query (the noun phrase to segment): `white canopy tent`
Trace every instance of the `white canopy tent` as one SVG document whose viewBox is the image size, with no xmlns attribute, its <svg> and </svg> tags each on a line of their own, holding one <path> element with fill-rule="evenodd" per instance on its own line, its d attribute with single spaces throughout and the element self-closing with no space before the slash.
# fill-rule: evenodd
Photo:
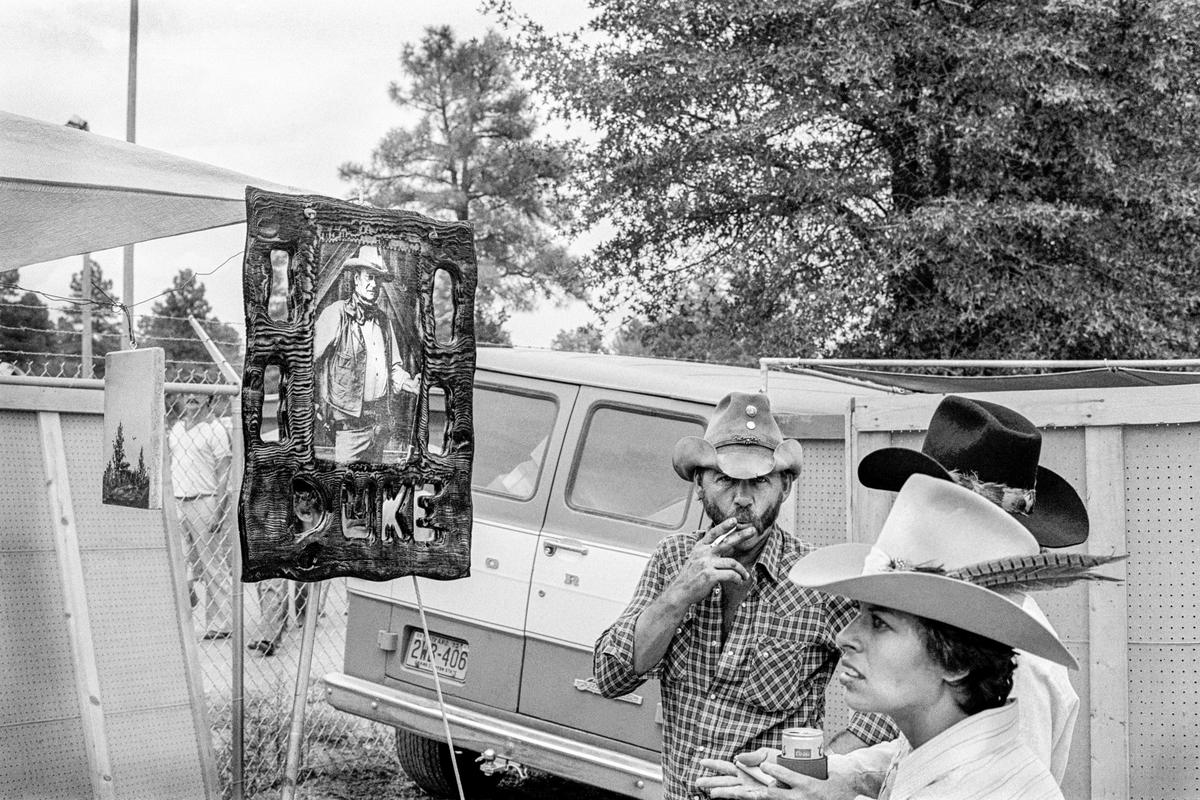
<svg viewBox="0 0 1200 800">
<path fill-rule="evenodd" d="M 245 221 L 244 193 L 247 185 L 292 194 L 311 193 L 200 162 L 85 131 L 0 111 L 0 269 L 7 269 Z"/>
</svg>

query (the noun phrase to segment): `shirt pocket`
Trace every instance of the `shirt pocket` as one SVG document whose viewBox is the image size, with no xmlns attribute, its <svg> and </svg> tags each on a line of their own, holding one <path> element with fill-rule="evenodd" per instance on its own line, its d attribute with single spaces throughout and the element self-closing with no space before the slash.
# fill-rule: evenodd
<svg viewBox="0 0 1200 800">
<path fill-rule="evenodd" d="M 802 693 L 807 687 L 808 674 L 806 652 L 815 649 L 796 640 L 774 637 L 764 637 L 759 640 L 750 661 L 750 668 L 743 690 L 745 701 L 766 712 L 784 712 L 795 708 Z"/>
</svg>

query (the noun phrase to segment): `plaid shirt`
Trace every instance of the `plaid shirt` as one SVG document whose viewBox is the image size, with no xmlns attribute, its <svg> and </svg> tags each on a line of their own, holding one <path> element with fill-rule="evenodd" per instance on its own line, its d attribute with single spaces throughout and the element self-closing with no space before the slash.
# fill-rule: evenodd
<svg viewBox="0 0 1200 800">
<path fill-rule="evenodd" d="M 701 758 L 731 759 L 734 754 L 766 746 L 780 748 L 782 730 L 792 727 L 820 727 L 824 713 L 824 691 L 840 654 L 833 638 L 857 613 L 853 602 L 799 587 L 786 578 L 791 565 L 813 549 L 776 526 L 753 571 L 755 582 L 740 607 L 725 645 L 721 647 L 721 586 L 689 609 L 660 663 L 642 675 L 633 671 L 635 625 L 640 614 L 678 574 L 702 532 L 675 534 L 663 540 L 651 557 L 628 608 L 598 639 L 594 653 L 594 670 L 599 688 L 608 698 L 627 694 L 651 676 L 660 679 L 664 722 L 662 756 L 665 800 L 679 800 L 699 794 L 694 781 L 705 772 L 697 765 Z M 895 738 L 898 732 L 885 717 L 855 714 L 848 729 L 868 744 Z"/>
</svg>

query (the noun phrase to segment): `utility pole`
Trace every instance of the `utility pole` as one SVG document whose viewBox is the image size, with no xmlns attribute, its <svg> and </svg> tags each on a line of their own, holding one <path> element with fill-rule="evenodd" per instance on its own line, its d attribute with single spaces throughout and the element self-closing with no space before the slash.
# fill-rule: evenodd
<svg viewBox="0 0 1200 800">
<path fill-rule="evenodd" d="M 135 142 L 136 118 L 137 49 L 138 29 L 138 0 L 130 0 L 130 34 L 128 72 L 126 140 L 131 143 Z M 125 323 L 121 329 L 122 349 L 131 349 L 131 327 L 133 323 L 132 309 L 134 301 L 134 246 L 130 244 L 123 247 L 124 263 L 122 294 L 122 300 L 126 310 Z M 90 296 L 90 286 L 88 290 Z"/>
<path fill-rule="evenodd" d="M 88 379 L 93 378 L 93 343 L 92 339 L 93 329 L 92 306 L 91 300 L 92 294 L 92 275 L 90 254 L 83 254 L 83 264 L 81 274 L 81 294 L 82 298 L 81 313 L 81 370 L 80 377 Z"/>
</svg>

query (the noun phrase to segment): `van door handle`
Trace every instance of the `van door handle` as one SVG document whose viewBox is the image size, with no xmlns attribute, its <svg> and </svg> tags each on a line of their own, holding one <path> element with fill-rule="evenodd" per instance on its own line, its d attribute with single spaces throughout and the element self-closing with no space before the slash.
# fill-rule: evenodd
<svg viewBox="0 0 1200 800">
<path fill-rule="evenodd" d="M 563 550 L 580 554 L 582 556 L 586 556 L 589 552 L 587 547 L 575 542 L 567 540 L 549 540 L 544 545 L 544 552 L 546 556 L 551 557 L 559 550 Z"/>
</svg>

